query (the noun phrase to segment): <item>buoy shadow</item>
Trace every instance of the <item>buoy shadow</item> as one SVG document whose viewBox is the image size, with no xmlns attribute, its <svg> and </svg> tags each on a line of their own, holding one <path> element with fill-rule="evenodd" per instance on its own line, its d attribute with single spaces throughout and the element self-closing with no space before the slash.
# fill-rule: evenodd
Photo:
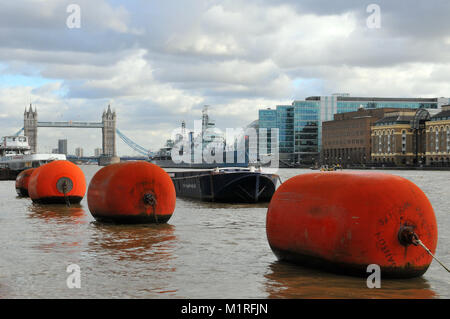
<svg viewBox="0 0 450 319">
<path fill-rule="evenodd" d="M 68 206 L 61 204 L 57 204 L 47 205 L 32 203 L 28 208 L 30 218 L 38 218 L 43 219 L 50 222 L 65 223 L 70 222 L 74 222 L 78 223 L 87 222 L 86 218 L 87 216 L 86 212 L 81 204 L 75 204 Z"/>
<path fill-rule="evenodd" d="M 381 288 L 373 288 L 371 289 L 367 287 L 367 278 L 370 274 L 369 272 L 366 277 L 356 277 L 345 275 L 340 275 L 320 270 L 305 267 L 292 263 L 281 261 L 276 261 L 269 265 L 269 272 L 264 276 L 267 280 L 266 285 L 266 289 L 269 298 L 281 298 L 296 299 L 301 298 L 316 299 L 373 299 L 377 298 L 384 299 L 425 299 L 437 297 L 435 293 L 426 279 L 422 277 L 407 279 L 383 279 L 381 274 Z"/>
<path fill-rule="evenodd" d="M 176 227 L 167 223 L 127 223 L 127 224 L 112 222 L 104 222 L 95 220 L 90 222 L 90 225 L 95 228 L 101 230 L 109 230 L 113 231 L 117 230 L 122 231 L 133 231 L 142 229 L 165 230 L 172 230 Z"/>
<path fill-rule="evenodd" d="M 145 261 L 154 261 L 158 262 L 164 260 L 166 261 L 173 258 L 173 252 L 176 246 L 177 238 L 174 233 L 175 226 L 168 224 L 121 224 L 103 223 L 95 221 L 90 223 L 91 231 L 91 237 L 88 245 L 95 251 L 102 251 L 121 260 L 126 259 Z"/>
<path fill-rule="evenodd" d="M 233 203 L 215 202 L 211 202 L 196 200 L 194 199 L 177 197 L 177 201 L 182 201 L 184 205 L 182 205 L 183 207 L 194 208 L 220 209 L 226 208 L 230 209 L 251 208 L 268 208 L 270 202 L 250 203 Z"/>
</svg>

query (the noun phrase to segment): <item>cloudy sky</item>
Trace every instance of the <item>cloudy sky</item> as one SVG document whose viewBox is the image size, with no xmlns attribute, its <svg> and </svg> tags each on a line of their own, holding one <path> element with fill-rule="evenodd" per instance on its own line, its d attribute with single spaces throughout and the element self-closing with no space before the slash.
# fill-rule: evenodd
<svg viewBox="0 0 450 319">
<path fill-rule="evenodd" d="M 338 92 L 359 96 L 450 97 L 450 0 L 421 1 L 407 0 L 370 1 L 278 0 L 231 0 L 227 1 L 199 0 L 124 0 L 17 0 L 1 2 L 0 9 L 0 136 L 13 134 L 23 126 L 23 110 L 30 102 L 37 107 L 40 121 L 100 121 L 102 113 L 109 103 L 118 113 L 118 128 L 135 142 L 152 150 L 158 149 L 183 119 L 193 128 L 193 121 L 200 118 L 203 105 L 210 105 L 210 115 L 222 129 L 244 126 L 257 118 L 257 109 L 287 103 L 313 95 L 328 95 Z M 58 129 L 40 128 L 39 133 L 39 152 L 46 152 L 56 147 L 58 138 L 69 138 L 69 152 L 82 145 L 89 156 L 101 143 L 101 132 L 97 129 Z M 73 12 L 66 12 L 71 3 L 80 7 L 80 28 L 69 28 L 67 23 Z M 136 154 L 118 138 L 117 145 L 119 154 Z M 367 10 L 370 4 L 378 4 L 380 11 L 380 20 L 373 20 L 376 12 Z"/>
</svg>

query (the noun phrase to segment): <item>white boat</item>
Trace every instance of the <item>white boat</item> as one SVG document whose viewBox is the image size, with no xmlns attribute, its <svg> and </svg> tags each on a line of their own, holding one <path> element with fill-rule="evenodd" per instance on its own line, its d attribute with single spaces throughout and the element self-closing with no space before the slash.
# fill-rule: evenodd
<svg viewBox="0 0 450 319">
<path fill-rule="evenodd" d="M 66 160 L 66 156 L 63 154 L 31 154 L 30 147 L 28 141 L 28 137 L 24 136 L 7 136 L 2 138 L 0 146 L 0 171 L 1 169 L 0 179 L 15 179 L 15 176 L 21 171 L 28 168 L 35 168 L 52 161 L 59 160 Z"/>
</svg>

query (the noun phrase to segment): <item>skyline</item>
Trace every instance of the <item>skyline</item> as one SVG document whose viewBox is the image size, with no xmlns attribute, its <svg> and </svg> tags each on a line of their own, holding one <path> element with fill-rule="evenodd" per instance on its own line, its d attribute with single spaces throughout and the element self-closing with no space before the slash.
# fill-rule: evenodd
<svg viewBox="0 0 450 319">
<path fill-rule="evenodd" d="M 435 1 L 433 7 L 422 1 L 376 1 L 380 9 L 380 28 L 369 28 L 367 21 L 371 14 L 367 9 L 372 2 L 348 1 L 341 3 L 325 1 L 195 1 L 184 7 L 173 1 L 153 1 L 149 3 L 137 0 L 121 4 L 116 1 L 29 1 L 2 4 L 0 15 L 0 136 L 15 134 L 23 125 L 23 109 L 31 103 L 38 109 L 40 121 L 99 121 L 107 104 L 117 111 L 117 127 L 135 142 L 155 152 L 184 119 L 189 127 L 200 118 L 203 105 L 210 105 L 210 116 L 220 128 L 244 126 L 257 119 L 259 109 L 284 104 L 310 96 L 349 92 L 352 96 L 419 97 L 433 97 L 450 96 L 449 69 L 450 21 L 444 17 L 450 6 L 446 1 Z M 54 148 L 54 141 L 65 138 L 77 145 L 92 151 L 101 143 L 101 130 L 39 129 L 39 148 Z M 71 2 L 80 5 L 81 28 L 67 28 L 66 21 L 70 14 L 66 9 Z M 118 155 L 133 155 L 133 151 L 117 139 Z"/>
</svg>

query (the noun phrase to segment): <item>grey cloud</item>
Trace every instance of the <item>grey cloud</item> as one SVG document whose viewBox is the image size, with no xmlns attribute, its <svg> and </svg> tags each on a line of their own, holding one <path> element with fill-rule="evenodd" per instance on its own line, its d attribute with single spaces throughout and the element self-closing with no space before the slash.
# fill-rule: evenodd
<svg viewBox="0 0 450 319">
<path fill-rule="evenodd" d="M 257 117 L 257 107 L 281 104 L 291 99 L 314 94 L 328 94 L 338 91 L 367 94 L 432 94 L 447 95 L 450 21 L 447 17 L 450 7 L 449 1 L 394 1 L 390 0 L 368 1 L 282 0 L 166 1 L 128 1 L 121 6 L 111 1 L 78 1 L 82 8 L 82 29 L 76 30 L 65 27 L 67 1 L 50 0 L 41 2 L 29 1 L 5 2 L 0 13 L 0 61 L 6 68 L 1 71 L 5 74 L 39 75 L 58 82 L 58 86 L 47 85 L 23 93 L 33 95 L 43 117 L 68 118 L 81 116 L 96 119 L 109 101 L 117 108 L 121 129 L 136 135 L 137 129 L 145 133 L 137 137 L 142 144 L 162 143 L 160 135 L 171 127 L 177 127 L 182 119 L 192 122 L 200 117 L 202 104 L 216 105 L 217 123 L 226 127 L 246 124 Z M 29 97 L 19 98 L 10 91 L 3 91 L 11 97 L 0 101 L 0 114 L 6 114 L 16 121 L 21 118 L 6 110 L 16 104 L 23 107 Z M 372 3 L 380 4 L 381 11 L 381 29 L 368 29 L 366 6 Z M 1 125 L 7 122 L 0 118 Z"/>
</svg>

